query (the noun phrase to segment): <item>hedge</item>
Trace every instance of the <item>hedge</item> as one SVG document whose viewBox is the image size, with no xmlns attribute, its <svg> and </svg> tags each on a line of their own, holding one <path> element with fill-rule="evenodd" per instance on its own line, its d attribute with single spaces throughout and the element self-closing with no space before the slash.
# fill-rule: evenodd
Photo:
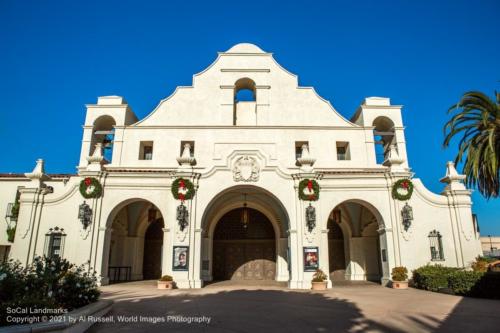
<svg viewBox="0 0 500 333">
<path fill-rule="evenodd" d="M 448 276 L 448 286 L 455 294 L 460 295 L 471 295 L 471 291 L 481 278 L 484 274 L 483 272 L 465 271 L 457 271 Z"/>
<path fill-rule="evenodd" d="M 454 294 L 459 295 L 486 298 L 500 299 L 500 272 L 489 272 L 467 271 L 462 269 L 437 265 L 426 265 L 413 271 L 413 285 L 415 288 L 438 292 L 442 289 L 450 289 Z"/>
<path fill-rule="evenodd" d="M 458 268 L 447 267 L 440 265 L 427 265 L 417 269 L 413 271 L 413 285 L 415 288 L 433 291 L 438 291 L 443 288 L 448 288 L 448 277 L 459 270 Z"/>
<path fill-rule="evenodd" d="M 476 297 L 485 298 L 500 299 L 500 272 L 488 272 L 483 274 L 479 281 L 475 284 L 471 290 L 469 295 Z"/>
</svg>

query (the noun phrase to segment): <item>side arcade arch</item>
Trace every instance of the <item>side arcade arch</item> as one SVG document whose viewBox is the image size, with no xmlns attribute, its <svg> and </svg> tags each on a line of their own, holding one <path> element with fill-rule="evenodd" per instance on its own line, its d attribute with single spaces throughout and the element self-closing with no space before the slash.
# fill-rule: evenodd
<svg viewBox="0 0 500 333">
<path fill-rule="evenodd" d="M 388 264 L 386 256 L 383 252 L 381 244 L 385 244 L 385 233 L 378 233 L 385 225 L 381 214 L 373 205 L 363 200 L 355 199 L 350 199 L 342 202 L 334 207 L 329 214 L 327 223 L 328 235 L 329 274 L 332 281 L 353 280 L 364 280 L 378 282 L 382 282 L 384 276 L 388 270 Z"/>
<path fill-rule="evenodd" d="M 123 201 L 116 205 L 110 212 L 106 220 L 106 228 L 101 228 L 104 232 L 102 250 L 101 273 L 103 284 L 134 280 L 157 279 L 161 276 L 163 251 L 163 232 L 164 224 L 163 215 L 156 205 L 147 199 L 137 198 L 132 198 Z"/>
</svg>

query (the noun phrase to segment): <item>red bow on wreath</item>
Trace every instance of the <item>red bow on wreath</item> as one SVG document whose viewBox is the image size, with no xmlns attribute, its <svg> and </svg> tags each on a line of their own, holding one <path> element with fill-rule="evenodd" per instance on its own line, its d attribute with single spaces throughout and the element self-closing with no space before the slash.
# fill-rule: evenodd
<svg viewBox="0 0 500 333">
<path fill-rule="evenodd" d="M 308 180 L 307 187 L 309 191 L 309 192 L 313 192 L 313 193 L 309 195 L 309 199 L 314 200 L 315 198 L 313 187 L 313 184 L 311 180 Z"/>
<path fill-rule="evenodd" d="M 404 189 L 408 189 L 409 188 L 409 184 L 408 181 L 405 181 L 401 184 Z"/>
<path fill-rule="evenodd" d="M 184 181 L 181 179 L 179 182 L 179 188 L 183 190 L 185 190 L 186 186 Z M 180 198 L 181 202 L 184 202 L 185 198 L 185 195 L 183 193 L 179 193 L 179 200 Z"/>
<path fill-rule="evenodd" d="M 84 179 L 84 182 L 86 186 L 90 186 L 92 182 L 91 178 L 88 177 Z"/>
</svg>

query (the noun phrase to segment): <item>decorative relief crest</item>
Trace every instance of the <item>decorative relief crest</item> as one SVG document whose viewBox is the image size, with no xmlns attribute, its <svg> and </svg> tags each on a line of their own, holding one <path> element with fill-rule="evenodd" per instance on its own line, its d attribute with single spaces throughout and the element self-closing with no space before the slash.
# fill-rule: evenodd
<svg viewBox="0 0 500 333">
<path fill-rule="evenodd" d="M 235 163 L 233 169 L 233 179 L 237 182 L 241 181 L 246 182 L 255 182 L 259 180 L 260 171 L 260 167 L 258 161 L 253 157 L 247 156 L 243 156 L 238 158 Z"/>
</svg>

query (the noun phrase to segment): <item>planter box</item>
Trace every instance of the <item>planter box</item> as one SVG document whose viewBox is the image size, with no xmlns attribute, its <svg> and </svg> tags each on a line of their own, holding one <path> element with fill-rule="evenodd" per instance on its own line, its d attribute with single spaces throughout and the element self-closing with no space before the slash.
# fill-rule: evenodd
<svg viewBox="0 0 500 333">
<path fill-rule="evenodd" d="M 157 288 L 160 289 L 173 289 L 174 285 L 174 281 L 157 281 Z"/>
<path fill-rule="evenodd" d="M 322 281 L 324 282 L 312 282 L 312 290 L 326 290 L 327 288 L 327 281 Z"/>
<path fill-rule="evenodd" d="M 408 289 L 408 281 L 392 281 L 392 288 L 395 289 Z"/>
</svg>

